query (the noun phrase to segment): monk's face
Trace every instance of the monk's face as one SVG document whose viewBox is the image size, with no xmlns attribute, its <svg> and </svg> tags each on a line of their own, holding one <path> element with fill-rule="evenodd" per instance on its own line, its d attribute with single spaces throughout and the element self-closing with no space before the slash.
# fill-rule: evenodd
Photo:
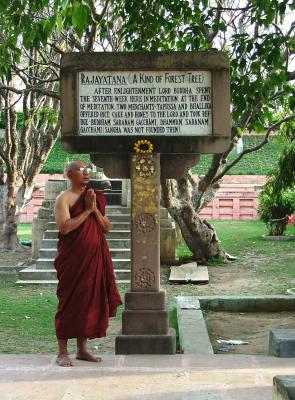
<svg viewBox="0 0 295 400">
<path fill-rule="evenodd" d="M 89 183 L 90 177 L 89 172 L 89 168 L 86 163 L 81 161 L 77 161 L 72 169 L 68 174 L 68 176 L 72 183 L 76 185 L 86 185 Z"/>
</svg>

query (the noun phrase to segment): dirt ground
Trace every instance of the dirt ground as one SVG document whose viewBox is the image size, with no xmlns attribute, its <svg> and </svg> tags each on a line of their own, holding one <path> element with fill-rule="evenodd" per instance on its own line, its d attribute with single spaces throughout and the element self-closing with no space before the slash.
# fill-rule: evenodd
<svg viewBox="0 0 295 400">
<path fill-rule="evenodd" d="M 170 266 L 161 266 L 161 285 L 166 291 L 167 306 L 171 310 L 176 304 L 176 296 L 181 295 L 191 296 L 230 295 L 240 295 L 287 294 L 287 289 L 295 286 L 295 277 L 294 260 L 295 252 L 294 248 L 279 257 L 274 253 L 264 254 L 254 253 L 250 247 L 238 260 L 225 264 L 208 266 L 210 280 L 208 284 L 203 285 L 189 284 L 169 284 Z M 228 348 L 231 352 L 249 354 L 268 354 L 268 342 L 269 330 L 274 327 L 283 326 L 295 328 L 295 318 L 294 313 L 251 313 L 244 314 L 224 312 L 208 312 L 208 327 L 213 346 L 216 352 L 220 352 L 220 348 Z M 115 337 L 121 328 L 121 320 L 111 318 L 107 337 L 91 341 L 90 348 L 102 354 L 114 352 Z M 0 265 L 16 265 L 22 262 L 27 262 L 30 257 L 31 249 L 26 248 L 24 253 L 7 254 L 0 251 Z M 249 341 L 249 345 L 234 346 L 220 345 L 215 341 L 220 337 L 227 339 L 238 339 Z M 128 290 L 128 285 L 118 285 L 124 299 L 124 292 Z M 75 347 L 73 342 L 70 346 L 72 351 Z"/>
<path fill-rule="evenodd" d="M 263 312 L 247 313 L 225 312 L 220 312 L 206 311 L 204 314 L 211 342 L 215 353 L 221 353 L 250 354 L 261 354 L 268 355 L 269 331 L 274 328 L 295 328 L 295 317 L 294 312 Z M 246 345 L 238 345 L 218 344 L 217 339 L 234 340 L 242 340 L 250 343 Z"/>
<path fill-rule="evenodd" d="M 28 263 L 30 259 L 32 250 L 31 251 L 31 247 L 23 246 L 19 251 L 18 249 L 15 253 L 11 253 L 4 250 L 0 250 L 0 266 L 16 266 L 20 263 Z"/>
</svg>

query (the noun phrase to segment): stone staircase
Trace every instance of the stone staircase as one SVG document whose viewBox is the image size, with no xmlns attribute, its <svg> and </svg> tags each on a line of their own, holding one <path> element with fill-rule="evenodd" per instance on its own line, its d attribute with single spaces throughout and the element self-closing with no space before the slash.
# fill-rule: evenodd
<svg viewBox="0 0 295 400">
<path fill-rule="evenodd" d="M 106 238 L 108 243 L 111 254 L 117 281 L 119 283 L 130 283 L 131 265 L 131 250 L 130 227 L 130 207 L 120 206 L 107 206 L 106 212 L 111 222 L 111 229 Z M 56 271 L 53 264 L 57 251 L 57 239 L 58 231 L 53 215 L 50 215 L 44 235 L 42 240 L 38 258 L 35 265 L 30 266 L 20 270 L 18 274 L 19 278 L 17 284 L 57 284 Z M 171 223 L 166 209 L 161 208 L 161 218 L 160 222 L 162 230 L 170 229 Z"/>
<path fill-rule="evenodd" d="M 117 281 L 123 283 L 130 282 L 131 257 L 130 228 L 130 208 L 122 206 L 108 206 L 106 211 L 111 223 L 111 229 L 107 236 L 107 240 L 111 254 Z M 57 251 L 57 239 L 58 231 L 53 215 L 51 215 L 44 234 L 39 253 L 39 257 L 36 261 L 36 264 L 19 271 L 19 279 L 17 283 L 21 284 L 36 283 L 44 284 L 51 283 L 57 283 L 56 272 L 53 264 Z"/>
<path fill-rule="evenodd" d="M 32 258 L 36 260 L 35 264 L 22 268 L 18 273 L 18 284 L 57 284 L 56 271 L 54 267 L 54 261 L 57 251 L 57 241 L 58 231 L 53 214 L 53 209 L 56 196 L 65 188 L 66 181 L 61 181 L 49 180 L 46 185 L 45 190 L 45 198 L 42 204 L 38 211 L 38 217 L 34 219 L 32 228 L 33 232 L 32 254 Z M 111 229 L 106 237 L 111 254 L 117 282 L 124 283 L 130 283 L 131 271 L 131 257 L 130 206 L 118 205 L 118 203 L 121 199 L 120 187 L 116 188 L 106 193 L 107 201 L 106 213 L 111 221 Z M 161 260 L 165 263 L 175 259 L 176 236 L 175 226 L 168 214 L 167 209 L 161 208 L 160 222 L 161 250 Z"/>
</svg>

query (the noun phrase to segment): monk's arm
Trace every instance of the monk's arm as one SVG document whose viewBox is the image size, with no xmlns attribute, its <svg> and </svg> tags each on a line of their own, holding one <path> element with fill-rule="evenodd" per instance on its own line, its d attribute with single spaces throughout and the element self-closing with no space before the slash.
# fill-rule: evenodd
<svg viewBox="0 0 295 400">
<path fill-rule="evenodd" d="M 94 211 L 94 214 L 97 221 L 105 233 L 108 233 L 110 229 L 110 225 L 111 225 L 109 220 L 107 216 L 103 216 L 100 211 L 96 208 Z"/>
<path fill-rule="evenodd" d="M 55 218 L 58 227 L 61 234 L 65 235 L 69 233 L 75 229 L 82 224 L 85 220 L 92 212 L 92 210 L 88 209 L 85 210 L 80 214 L 76 217 L 72 218 L 70 216 L 69 210 L 69 206 L 66 201 L 65 197 L 59 197 L 56 201 L 54 210 Z"/>
</svg>

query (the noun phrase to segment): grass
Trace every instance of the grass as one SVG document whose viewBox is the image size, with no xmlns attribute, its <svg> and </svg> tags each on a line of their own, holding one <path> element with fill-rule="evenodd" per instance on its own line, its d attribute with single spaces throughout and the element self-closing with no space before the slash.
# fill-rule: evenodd
<svg viewBox="0 0 295 400">
<path fill-rule="evenodd" d="M 268 144 L 258 151 L 245 156 L 233 169 L 229 171 L 229 175 L 267 175 L 274 167 L 277 163 L 278 159 L 284 145 L 274 138 L 271 138 L 270 143 Z M 59 138 L 49 155 L 47 161 L 42 169 L 41 173 L 63 173 L 64 165 L 67 160 L 80 159 L 90 163 L 90 158 L 88 154 L 71 154 L 64 151 L 61 146 L 61 142 Z M 196 166 L 192 168 L 193 173 L 202 175 L 208 170 L 212 156 L 210 155 L 201 155 L 200 161 Z M 258 136 L 245 136 L 243 140 L 244 142 L 244 148 L 252 148 L 262 141 L 262 137 L 257 135 Z M 233 154 L 229 156 L 229 162 L 237 156 Z"/>
<path fill-rule="evenodd" d="M 245 294 L 285 294 L 287 288 L 295 287 L 295 271 L 294 267 L 295 241 L 285 242 L 273 242 L 264 240 L 262 236 L 266 231 L 265 226 L 259 221 L 211 221 L 216 228 L 221 241 L 226 251 L 238 257 L 237 262 L 224 265 L 214 265 L 209 267 L 210 275 L 209 285 L 170 285 L 164 275 L 166 270 L 162 268 L 162 286 L 167 290 L 167 301 L 171 326 L 178 330 L 175 306 L 176 302 L 175 295 L 182 295 Z M 14 280 L 6 281 L 0 279 L 0 353 L 26 353 L 45 354 L 56 353 L 56 342 L 53 322 L 57 306 L 56 289 L 55 285 L 41 286 L 30 285 L 22 287 L 16 284 Z M 113 348 L 114 338 L 121 324 L 121 318 L 123 307 L 119 307 L 114 326 L 108 333 L 108 350 Z M 20 237 L 30 239 L 30 224 L 20 224 L 19 231 Z M 190 254 L 184 243 L 178 247 L 179 255 Z M 121 296 L 129 289 L 129 285 L 119 285 Z M 71 353 L 75 351 L 75 343 L 71 340 L 69 349 Z M 294 226 L 289 226 L 287 233 L 295 234 Z M 241 287 L 237 285 L 241 279 L 245 279 Z M 100 347 L 100 340 L 96 342 Z"/>
<path fill-rule="evenodd" d="M 0 320 L 0 352 L 5 353 L 39 353 L 41 354 L 54 352 L 55 349 L 53 317 L 56 311 L 56 306 L 57 302 L 54 288 L 50 286 L 40 288 L 38 287 L 22 287 L 12 282 L 0 282 L 0 301 L 1 305 Z"/>
<path fill-rule="evenodd" d="M 279 250 L 284 254 L 288 254 L 293 249 L 294 251 L 294 241 L 286 241 L 278 242 L 265 240 L 262 236 L 267 232 L 264 224 L 260 221 L 253 220 L 255 221 L 210 221 L 216 229 L 220 240 L 224 249 L 229 253 L 241 257 L 250 249 L 254 253 L 258 253 L 262 255 L 276 254 Z M 177 250 L 178 257 L 181 259 L 189 258 L 192 254 L 184 242 L 178 245 Z M 285 233 L 286 234 L 295 234 L 295 228 L 289 224 Z M 212 265 L 219 263 L 213 260 Z"/>
<path fill-rule="evenodd" d="M 32 223 L 21 223 L 19 224 L 18 225 L 18 238 L 21 240 L 31 240 L 32 238 Z"/>
<path fill-rule="evenodd" d="M 256 152 L 250 153 L 243 157 L 228 173 L 230 175 L 268 175 L 271 170 L 276 166 L 280 155 L 284 145 L 279 142 L 277 138 L 271 138 L 269 143 Z M 194 174 L 202 175 L 206 173 L 211 163 L 212 155 L 201 155 L 199 163 L 191 169 Z M 262 137 L 257 135 L 258 136 L 244 136 L 243 140 L 244 144 L 244 149 L 253 147 L 260 143 L 263 139 Z M 234 153 L 229 155 L 228 160 L 229 162 L 236 158 L 236 154 Z"/>
<path fill-rule="evenodd" d="M 177 314 L 177 309 L 178 308 L 174 307 L 170 310 L 169 315 L 169 326 L 175 329 L 176 335 L 176 346 L 177 352 L 179 352 L 181 351 L 180 347 L 179 336 L 179 332 Z"/>
<path fill-rule="evenodd" d="M 215 227 L 222 244 L 226 251 L 240 257 L 250 250 L 251 252 L 258 253 L 262 255 L 277 254 L 277 252 L 281 252 L 284 254 L 288 254 L 293 249 L 294 251 L 294 242 L 292 241 L 277 242 L 265 240 L 262 236 L 267 233 L 266 226 L 260 221 L 211 221 Z M 295 234 L 295 230 L 293 226 L 288 226 L 285 234 Z"/>
<path fill-rule="evenodd" d="M 255 289 L 255 292 L 260 291 L 265 294 L 286 294 L 286 290 L 291 287 L 295 287 L 295 271 L 294 267 L 295 249 L 295 240 L 287 241 L 272 241 L 266 240 L 262 237 L 267 231 L 265 225 L 260 221 L 210 221 L 215 227 L 224 250 L 228 253 L 237 257 L 237 261 L 233 263 L 227 264 L 227 267 L 218 260 L 214 260 L 208 263 L 209 266 L 226 269 L 231 268 L 237 268 L 235 272 L 238 271 L 242 278 L 244 273 L 248 275 L 254 273 L 256 281 L 249 282 L 250 291 Z M 186 258 L 191 254 L 184 242 L 177 249 L 179 257 Z M 286 230 L 285 234 L 295 235 L 295 229 L 293 225 L 289 225 Z"/>
</svg>

